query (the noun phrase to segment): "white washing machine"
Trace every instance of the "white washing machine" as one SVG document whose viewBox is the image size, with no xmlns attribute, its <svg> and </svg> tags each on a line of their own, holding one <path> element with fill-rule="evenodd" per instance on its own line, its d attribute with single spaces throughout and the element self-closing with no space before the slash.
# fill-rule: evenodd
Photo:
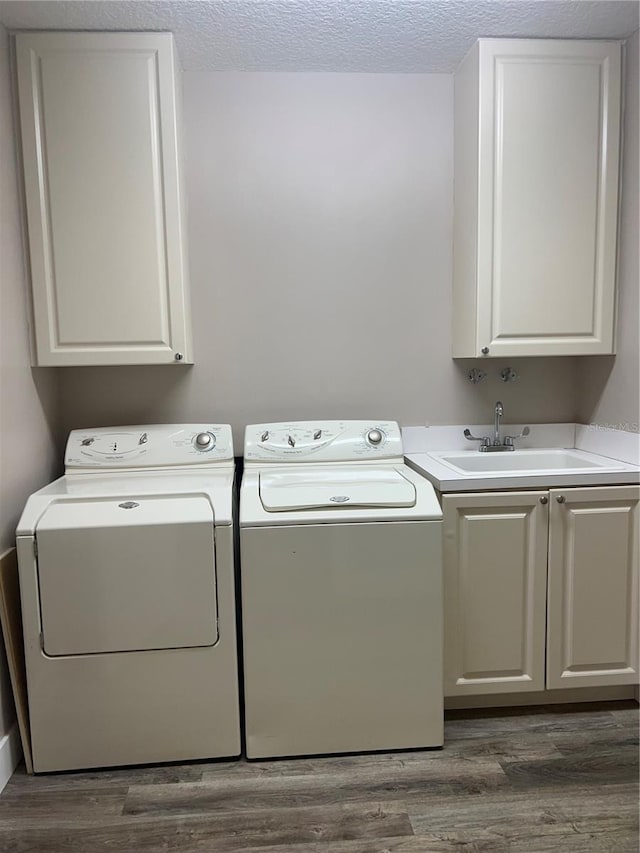
<svg viewBox="0 0 640 853">
<path fill-rule="evenodd" d="M 442 746 L 443 740 L 441 507 L 431 484 L 404 464 L 400 430 L 395 422 L 335 421 L 253 425 L 246 428 L 244 473 L 240 501 L 241 584 L 245 701 L 246 750 L 248 758 Z"/>
<path fill-rule="evenodd" d="M 29 497 L 17 530 L 17 539 L 33 760 L 35 772 L 239 755 L 241 749 L 235 611 L 233 526 L 234 460 L 230 426 L 208 425 L 136 426 L 72 431 L 67 442 L 64 476 Z"/>
</svg>

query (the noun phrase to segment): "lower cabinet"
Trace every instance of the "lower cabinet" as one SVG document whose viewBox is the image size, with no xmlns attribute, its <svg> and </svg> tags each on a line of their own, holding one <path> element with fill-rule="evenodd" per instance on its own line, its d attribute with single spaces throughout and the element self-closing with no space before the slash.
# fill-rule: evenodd
<svg viewBox="0 0 640 853">
<path fill-rule="evenodd" d="M 638 683 L 638 544 L 640 487 L 634 486 L 444 495 L 445 696 L 456 696 L 540 691 L 546 688 L 611 686 Z"/>
<path fill-rule="evenodd" d="M 638 682 L 638 603 L 639 519 L 640 488 L 632 486 L 554 490 L 550 492 L 547 652 L 547 688 L 633 684 Z"/>
</svg>

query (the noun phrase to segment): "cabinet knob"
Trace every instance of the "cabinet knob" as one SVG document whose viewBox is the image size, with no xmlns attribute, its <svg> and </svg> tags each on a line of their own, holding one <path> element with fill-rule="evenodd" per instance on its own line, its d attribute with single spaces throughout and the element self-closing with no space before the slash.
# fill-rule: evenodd
<svg viewBox="0 0 640 853">
<path fill-rule="evenodd" d="M 558 495 L 556 499 L 558 503 L 562 504 L 563 503 L 564 503 L 566 499 L 565 496 L 561 495 Z"/>
<path fill-rule="evenodd" d="M 486 346 L 481 349 L 481 353 L 484 355 L 488 355 L 489 353 L 489 347 L 486 347 Z"/>
<path fill-rule="evenodd" d="M 180 352 L 176 352 L 174 356 L 175 361 L 182 361 L 184 357 L 182 353 Z"/>
<path fill-rule="evenodd" d="M 542 496 L 541 498 L 540 496 L 540 503 L 544 505 L 545 505 L 548 503 L 548 499 L 546 496 Z"/>
</svg>

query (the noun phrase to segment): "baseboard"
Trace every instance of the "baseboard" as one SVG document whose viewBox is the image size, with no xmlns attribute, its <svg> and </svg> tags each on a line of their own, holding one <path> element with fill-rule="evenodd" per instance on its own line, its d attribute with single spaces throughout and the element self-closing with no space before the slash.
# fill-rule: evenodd
<svg viewBox="0 0 640 853">
<path fill-rule="evenodd" d="M 0 792 L 2 791 L 11 777 L 22 757 L 22 750 L 18 726 L 16 721 L 12 726 L 8 733 L 0 739 Z"/>
<path fill-rule="evenodd" d="M 571 688 L 533 692 L 512 693 L 470 696 L 445 697 L 444 704 L 446 710 L 494 708 L 560 704 L 571 703 L 618 701 L 638 698 L 638 686 L 628 686 L 591 688 Z"/>
</svg>

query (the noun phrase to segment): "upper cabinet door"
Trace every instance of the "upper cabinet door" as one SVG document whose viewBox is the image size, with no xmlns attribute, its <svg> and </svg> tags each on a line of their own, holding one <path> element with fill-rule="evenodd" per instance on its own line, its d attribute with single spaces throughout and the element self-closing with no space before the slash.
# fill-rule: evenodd
<svg viewBox="0 0 640 853">
<path fill-rule="evenodd" d="M 454 357 L 606 354 L 614 352 L 615 288 L 619 158 L 621 45 L 615 41 L 480 40 L 456 74 L 454 313 Z"/>
<path fill-rule="evenodd" d="M 179 140 L 176 97 L 176 58 L 171 34 L 111 33 L 25 33 L 16 36 L 19 99 L 32 281 L 37 365 L 52 365 L 190 363 L 191 350 L 180 183 Z"/>
</svg>

